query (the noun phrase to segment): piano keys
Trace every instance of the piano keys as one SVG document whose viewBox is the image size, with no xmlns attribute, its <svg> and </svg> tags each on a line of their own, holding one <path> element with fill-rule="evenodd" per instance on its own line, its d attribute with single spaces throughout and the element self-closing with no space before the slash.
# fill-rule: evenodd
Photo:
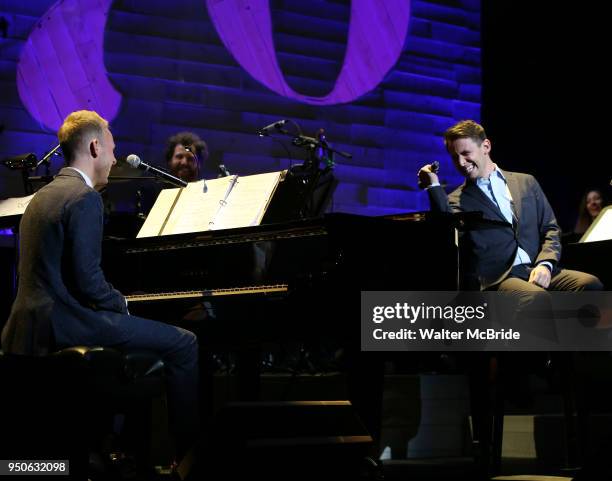
<svg viewBox="0 0 612 481">
<path fill-rule="evenodd" d="M 248 295 L 257 295 L 262 294 L 266 295 L 274 293 L 288 293 L 288 284 L 277 284 L 271 285 L 251 286 L 234 288 L 214 289 L 185 291 L 160 293 L 136 294 L 125 296 L 128 303 L 155 302 L 168 300 L 189 299 L 207 299 L 219 296 Z"/>
<path fill-rule="evenodd" d="M 313 284 L 335 280 L 334 289 L 384 289 L 443 290 L 456 288 L 457 256 L 454 225 L 449 219 L 424 215 L 411 222 L 344 214 L 329 214 L 322 218 L 243 228 L 129 240 L 105 241 L 104 271 L 111 282 L 125 294 L 164 292 L 230 288 L 263 284 Z"/>
</svg>

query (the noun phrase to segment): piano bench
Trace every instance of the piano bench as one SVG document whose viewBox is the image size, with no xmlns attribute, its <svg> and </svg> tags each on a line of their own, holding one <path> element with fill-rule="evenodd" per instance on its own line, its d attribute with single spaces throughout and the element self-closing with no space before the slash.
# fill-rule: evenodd
<svg viewBox="0 0 612 481">
<path fill-rule="evenodd" d="M 79 376 L 83 377 L 90 392 L 103 401 L 106 406 L 113 405 L 120 407 L 137 403 L 156 397 L 165 396 L 164 364 L 162 359 L 156 354 L 150 351 L 138 350 L 123 352 L 114 348 L 100 347 L 75 346 L 66 348 L 56 352 L 50 355 L 58 360 L 61 366 L 66 367 L 72 372 L 78 371 Z"/>
<path fill-rule="evenodd" d="M 170 465 L 172 460 L 168 423 L 164 370 L 165 364 L 158 354 L 145 350 L 132 350 L 123 352 L 114 348 L 100 347 L 73 346 L 51 354 L 72 372 L 79 371 L 78 377 L 84 382 L 84 392 L 92 406 L 90 419 L 97 425 L 98 435 L 110 434 L 113 430 L 111 425 L 114 420 L 116 429 L 117 414 L 125 415 L 125 429 L 123 435 L 123 448 L 129 450 L 143 466 Z M 106 420 L 106 424 L 98 422 L 100 418 Z"/>
<path fill-rule="evenodd" d="M 158 355 L 149 351 L 136 351 L 122 352 L 113 348 L 94 346 L 73 346 L 42 357 L 0 353 L 0 378 L 7 383 L 0 403 L 2 407 L 0 422 L 9 424 L 6 438 L 11 440 L 15 451 L 10 453 L 21 457 L 38 454 L 54 455 L 56 459 L 70 459 L 71 475 L 73 462 L 76 469 L 87 469 L 88 452 L 107 454 L 119 451 L 133 454 L 136 465 L 146 470 L 158 465 L 169 465 L 173 459 L 169 436 L 164 369 L 164 363 Z"/>
</svg>

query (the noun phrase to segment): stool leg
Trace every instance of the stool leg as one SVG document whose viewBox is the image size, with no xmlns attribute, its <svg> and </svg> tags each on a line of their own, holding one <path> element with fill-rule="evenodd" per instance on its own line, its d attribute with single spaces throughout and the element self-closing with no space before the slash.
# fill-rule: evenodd
<svg viewBox="0 0 612 481">
<path fill-rule="evenodd" d="M 167 466 L 172 464 L 174 448 L 169 430 L 169 425 L 167 401 L 165 394 L 155 397 L 151 401 L 151 419 L 150 423 L 151 429 L 149 462 L 151 466 Z"/>
<path fill-rule="evenodd" d="M 236 367 L 238 399 L 242 401 L 256 401 L 260 399 L 260 395 L 261 353 L 261 346 L 257 344 L 245 347 L 237 352 L 236 357 Z"/>
<path fill-rule="evenodd" d="M 489 479 L 492 461 L 493 415 L 493 385 L 496 373 L 496 358 L 487 353 L 474 353 L 468 357 L 469 366 L 470 400 L 473 428 L 474 445 L 475 451 L 474 456 L 482 479 Z"/>
<path fill-rule="evenodd" d="M 493 403 L 494 407 L 493 420 L 492 447 L 491 474 L 499 476 L 501 469 L 504 421 L 504 412 L 505 410 L 503 394 L 498 382 L 493 387 Z"/>
<path fill-rule="evenodd" d="M 576 406 L 575 399 L 576 395 L 574 373 L 573 364 L 574 366 L 574 353 L 558 353 L 561 371 L 564 418 L 565 435 L 566 439 L 565 464 L 565 469 L 573 469 L 577 468 L 578 458 L 578 450 L 580 445 L 580 441 L 576 427 L 574 414 L 576 410 Z"/>
</svg>

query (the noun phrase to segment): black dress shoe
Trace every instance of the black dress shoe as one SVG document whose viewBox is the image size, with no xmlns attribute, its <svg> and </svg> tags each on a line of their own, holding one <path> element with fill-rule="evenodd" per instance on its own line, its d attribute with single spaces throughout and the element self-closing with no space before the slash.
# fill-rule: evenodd
<svg viewBox="0 0 612 481">
<path fill-rule="evenodd" d="M 142 479 L 144 478 L 140 475 L 136 460 L 134 457 L 121 452 L 113 452 L 115 453 L 110 453 L 108 457 L 111 465 L 111 472 L 115 475 L 116 479 L 123 481 L 134 481 Z"/>
</svg>

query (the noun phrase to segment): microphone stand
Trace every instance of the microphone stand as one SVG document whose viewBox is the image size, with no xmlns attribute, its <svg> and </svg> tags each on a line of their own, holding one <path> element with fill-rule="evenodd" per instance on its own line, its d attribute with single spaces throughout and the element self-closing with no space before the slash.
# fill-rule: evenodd
<svg viewBox="0 0 612 481">
<path fill-rule="evenodd" d="M 304 164 L 291 167 L 288 172 L 298 181 L 300 193 L 305 201 L 299 212 L 300 217 L 304 218 L 308 216 L 308 212 L 312 207 L 315 192 L 319 184 L 320 178 L 333 170 L 335 166 L 334 159 L 334 153 L 346 159 L 352 158 L 352 154 L 332 148 L 328 143 L 323 129 L 319 129 L 316 138 L 303 135 L 300 127 L 296 123 L 292 121 L 297 127 L 298 134 L 293 134 L 281 127 L 276 128 L 276 132 L 281 135 L 291 138 L 292 145 L 307 150 L 308 156 Z M 332 177 L 330 185 L 332 186 L 329 197 L 335 188 L 336 181 Z M 323 170 L 319 166 L 323 160 L 327 164 Z"/>
<path fill-rule="evenodd" d="M 302 168 L 302 170 L 316 170 L 319 166 L 320 161 L 325 160 L 327 164 L 327 170 L 334 168 L 333 154 L 337 154 L 344 158 L 348 159 L 352 158 L 352 154 L 335 149 L 329 146 L 324 133 L 324 129 L 318 129 L 317 138 L 305 136 L 301 133 L 301 129 L 297 123 L 290 121 L 295 124 L 299 133 L 296 135 L 292 134 L 287 130 L 281 127 L 277 128 L 276 132 L 284 136 L 291 137 L 291 142 L 294 146 L 302 148 L 307 150 L 309 154 L 308 158 Z M 268 132 L 265 136 L 271 136 Z"/>
<path fill-rule="evenodd" d="M 292 145 L 308 150 L 310 156 L 304 166 L 304 170 L 315 170 L 319 165 L 322 160 L 326 161 L 326 169 L 333 169 L 335 165 L 333 158 L 333 154 L 337 154 L 344 158 L 348 159 L 352 158 L 352 154 L 335 149 L 329 146 L 326 140 L 323 129 L 317 134 L 319 138 L 308 137 L 300 134 L 292 138 Z"/>
<path fill-rule="evenodd" d="M 152 181 L 150 180 L 156 181 L 160 181 L 164 180 L 157 177 L 151 176 L 109 176 L 108 178 L 109 182 L 112 181 L 128 181 L 141 180 Z"/>
<path fill-rule="evenodd" d="M 51 161 L 51 157 L 56 156 L 63 156 L 60 150 L 61 146 L 58 144 L 50 150 L 38 161 L 33 169 L 34 170 L 38 169 L 39 166 L 43 164 L 45 165 L 45 174 L 41 176 L 30 177 L 29 181 L 43 181 L 47 184 L 53 180 L 53 176 L 50 173 Z"/>
<path fill-rule="evenodd" d="M 42 164 L 44 163 L 46 167 L 46 174 L 48 177 L 49 173 L 49 170 L 51 162 L 50 163 L 50 158 L 55 155 L 57 156 L 61 156 L 63 154 L 58 150 L 62 147 L 58 143 L 56 146 L 46 153 L 40 161 L 36 164 L 36 168 L 37 168 Z"/>
<path fill-rule="evenodd" d="M 193 157 L 197 167 L 198 177 L 200 177 L 200 171 L 204 166 L 200 164 L 200 160 L 198 156 L 197 155 L 195 146 L 184 146 L 185 150 L 186 151 L 191 153 Z M 204 178 L 202 178 L 203 184 L 203 193 L 207 193 L 208 189 L 208 187 Z"/>
</svg>

